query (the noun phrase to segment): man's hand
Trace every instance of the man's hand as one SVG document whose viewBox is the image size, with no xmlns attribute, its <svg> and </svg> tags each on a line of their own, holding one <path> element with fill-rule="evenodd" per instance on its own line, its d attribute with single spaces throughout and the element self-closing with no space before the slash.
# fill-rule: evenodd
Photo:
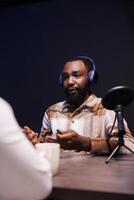
<svg viewBox="0 0 134 200">
<path fill-rule="evenodd" d="M 33 130 L 26 126 L 24 126 L 24 128 L 22 130 L 30 141 L 32 141 L 30 142 L 34 145 L 38 143 L 51 142 L 55 142 L 57 141 L 55 137 L 51 136 L 52 134 L 51 130 L 49 129 L 45 129 L 47 130 L 42 131 L 40 135 L 36 132 L 33 131 Z"/>
<path fill-rule="evenodd" d="M 56 136 L 52 136 L 46 135 L 44 139 L 44 142 L 56 143 L 57 142 L 57 138 L 54 137 Z"/>
<path fill-rule="evenodd" d="M 37 136 L 40 135 L 36 132 L 35 132 L 28 127 L 26 126 L 25 125 L 23 129 L 22 130 L 24 134 L 25 132 L 25 134 L 29 140 L 30 140 L 33 145 L 34 145 L 40 142 L 41 140 L 41 138 Z"/>
<path fill-rule="evenodd" d="M 43 129 L 45 130 L 41 131 L 40 135 L 41 139 L 41 142 L 56 142 L 57 141 L 55 137 L 53 136 L 52 135 L 52 130 L 48 128 L 49 129 Z"/>
<path fill-rule="evenodd" d="M 57 141 L 61 146 L 61 148 L 71 150 L 83 151 L 82 150 L 86 151 L 90 151 L 91 149 L 91 143 L 90 138 L 86 136 L 82 136 L 77 133 L 74 131 L 73 130 L 65 131 L 62 132 L 62 131 L 57 130 Z"/>
</svg>

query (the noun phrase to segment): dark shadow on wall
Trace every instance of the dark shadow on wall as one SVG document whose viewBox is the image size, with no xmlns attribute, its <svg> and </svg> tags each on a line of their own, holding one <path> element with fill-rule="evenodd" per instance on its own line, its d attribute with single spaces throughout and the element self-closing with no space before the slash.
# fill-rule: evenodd
<svg viewBox="0 0 134 200">
<path fill-rule="evenodd" d="M 14 0 L 0 0 L 0 7 L 9 7 L 13 6 L 24 5 L 36 3 L 48 1 L 49 0 L 20 0 L 18 1 Z"/>
<path fill-rule="evenodd" d="M 1 75 L 0 84 L 1 96 L 8 100 L 14 108 L 17 119 L 21 125 L 29 125 L 35 130 L 39 131 L 41 126 L 42 119 L 45 109 L 50 105 L 64 99 L 64 95 L 62 89 L 59 85 L 58 80 L 65 60 L 69 57 L 77 55 L 85 55 L 90 56 L 94 59 L 99 75 L 99 81 L 95 89 L 96 94 L 102 97 L 109 88 L 119 85 L 127 85 L 134 88 L 133 76 L 134 72 L 134 63 L 133 59 L 134 45 L 134 3 L 131 1 L 105 1 L 107 0 L 99 1 L 95 0 L 93 1 L 83 0 L 76 1 L 64 0 L 48 0 L 25 4 L 24 0 L 20 5 L 16 4 L 12 5 L 4 6 L 0 8 L 0 23 L 1 27 L 0 36 L 0 57 Z M 126 110 L 125 114 L 130 128 L 134 131 L 133 117 L 134 105 L 133 101 Z"/>
</svg>

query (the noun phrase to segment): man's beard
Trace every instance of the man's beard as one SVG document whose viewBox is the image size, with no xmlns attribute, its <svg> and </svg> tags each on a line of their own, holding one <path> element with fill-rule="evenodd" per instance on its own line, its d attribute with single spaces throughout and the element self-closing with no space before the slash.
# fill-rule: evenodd
<svg viewBox="0 0 134 200">
<path fill-rule="evenodd" d="M 76 93 L 78 94 L 72 95 L 66 94 L 67 98 L 67 101 L 71 104 L 76 104 L 76 102 L 82 101 L 83 97 L 81 93 L 81 92 Z"/>
<path fill-rule="evenodd" d="M 85 96 L 86 98 L 88 91 L 90 94 L 89 86 L 88 85 L 82 89 L 78 88 L 77 91 L 78 92 L 74 94 L 70 94 L 68 91 L 68 89 L 64 89 L 67 99 L 67 102 L 70 104 L 77 105 L 78 104 L 82 104 L 85 100 Z"/>
</svg>

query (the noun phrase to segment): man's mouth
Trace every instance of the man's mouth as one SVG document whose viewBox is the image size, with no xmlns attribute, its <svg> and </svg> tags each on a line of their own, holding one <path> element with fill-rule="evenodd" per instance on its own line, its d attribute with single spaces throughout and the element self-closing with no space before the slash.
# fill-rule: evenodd
<svg viewBox="0 0 134 200">
<path fill-rule="evenodd" d="M 73 94 L 74 94 L 78 93 L 78 89 L 74 88 L 68 88 L 68 93 L 72 95 Z"/>
</svg>

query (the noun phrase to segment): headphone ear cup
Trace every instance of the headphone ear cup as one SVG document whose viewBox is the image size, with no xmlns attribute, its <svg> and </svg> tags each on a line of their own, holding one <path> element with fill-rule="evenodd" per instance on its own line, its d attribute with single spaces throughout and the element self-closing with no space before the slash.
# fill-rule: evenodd
<svg viewBox="0 0 134 200">
<path fill-rule="evenodd" d="M 96 71 L 93 70 L 89 71 L 88 78 L 89 76 L 89 80 L 91 84 L 94 82 L 94 76 L 95 72 Z"/>
<path fill-rule="evenodd" d="M 88 75 L 89 81 L 91 85 L 95 85 L 97 83 L 98 79 L 98 74 L 95 70 L 91 70 L 91 72 L 90 70 Z"/>
</svg>

